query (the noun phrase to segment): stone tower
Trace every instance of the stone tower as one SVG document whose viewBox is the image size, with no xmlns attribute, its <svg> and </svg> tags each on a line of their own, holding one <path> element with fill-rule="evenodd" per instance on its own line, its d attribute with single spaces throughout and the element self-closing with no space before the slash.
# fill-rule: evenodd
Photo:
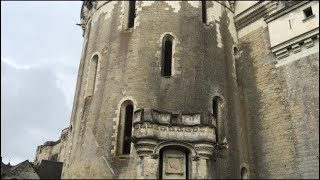
<svg viewBox="0 0 320 180">
<path fill-rule="evenodd" d="M 49 141 L 38 147 L 34 164 L 39 165 L 44 160 L 58 161 L 63 162 L 62 178 L 70 178 L 155 179 L 195 179 L 258 178 L 315 179 L 319 177 L 319 1 L 84 1 L 81 11 L 81 26 L 83 30 L 84 42 L 70 126 L 62 130 L 61 137 L 57 142 Z"/>
<path fill-rule="evenodd" d="M 237 47 L 237 34 L 234 21 L 233 2 L 225 1 L 84 1 L 81 11 L 81 23 L 84 40 L 73 109 L 62 178 L 69 178 L 190 178 L 194 179 L 239 177 L 241 166 L 247 167 L 248 157 L 246 147 L 246 132 L 240 123 L 240 112 L 236 77 L 235 62 Z"/>
</svg>

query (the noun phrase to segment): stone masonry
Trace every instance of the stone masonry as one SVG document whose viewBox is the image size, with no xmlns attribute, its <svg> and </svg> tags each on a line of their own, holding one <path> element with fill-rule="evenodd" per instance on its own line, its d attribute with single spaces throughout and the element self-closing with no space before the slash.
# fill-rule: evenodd
<svg viewBox="0 0 320 180">
<path fill-rule="evenodd" d="M 62 178 L 145 179 L 169 179 L 282 178 L 318 178 L 319 172 L 319 1 L 286 2 L 278 1 L 109 1 L 84 1 L 81 11 L 81 26 L 83 30 L 83 47 L 70 126 L 62 131 L 61 139 L 38 147 L 35 163 L 41 160 L 54 158 L 63 163 Z"/>
</svg>

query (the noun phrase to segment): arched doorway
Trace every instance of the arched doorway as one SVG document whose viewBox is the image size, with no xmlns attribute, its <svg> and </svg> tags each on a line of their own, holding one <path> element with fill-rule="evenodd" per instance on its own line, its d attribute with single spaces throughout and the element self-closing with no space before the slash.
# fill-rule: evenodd
<svg viewBox="0 0 320 180">
<path fill-rule="evenodd" d="M 191 161 L 190 157 L 191 155 L 190 150 L 184 147 L 180 146 L 176 146 L 172 145 L 174 146 L 168 146 L 164 147 L 160 150 L 159 167 L 159 179 L 188 179 L 190 178 L 191 170 Z"/>
</svg>

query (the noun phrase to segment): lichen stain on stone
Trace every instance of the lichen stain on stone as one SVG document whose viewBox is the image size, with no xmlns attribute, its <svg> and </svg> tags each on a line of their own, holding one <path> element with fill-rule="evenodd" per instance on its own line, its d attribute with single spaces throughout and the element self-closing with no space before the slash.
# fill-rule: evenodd
<svg viewBox="0 0 320 180">
<path fill-rule="evenodd" d="M 189 4 L 192 4 L 190 5 L 196 8 L 199 8 L 200 4 L 200 1 L 188 1 Z"/>
<path fill-rule="evenodd" d="M 108 3 L 103 6 L 93 14 L 92 21 L 93 24 L 98 21 L 99 17 L 103 14 L 104 14 L 104 20 L 106 20 L 112 17 L 111 16 L 111 15 L 114 8 L 117 3 L 120 3 L 117 1 L 112 1 Z"/>
<path fill-rule="evenodd" d="M 217 45 L 220 49 L 221 48 L 223 47 L 222 38 L 220 30 L 220 25 L 217 21 L 216 25 L 217 37 L 216 35 L 217 39 Z"/>
<path fill-rule="evenodd" d="M 150 6 L 154 3 L 156 2 L 154 1 L 141 1 L 141 7 L 145 7 Z"/>
<path fill-rule="evenodd" d="M 179 12 L 181 8 L 181 4 L 180 3 L 182 2 L 178 1 L 165 1 L 165 3 L 166 3 L 174 9 L 174 11 L 172 12 L 178 13 Z"/>
</svg>

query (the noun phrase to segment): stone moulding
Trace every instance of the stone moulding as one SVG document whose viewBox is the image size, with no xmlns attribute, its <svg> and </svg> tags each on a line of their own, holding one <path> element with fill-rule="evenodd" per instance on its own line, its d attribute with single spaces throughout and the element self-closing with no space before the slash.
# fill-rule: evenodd
<svg viewBox="0 0 320 180">
<path fill-rule="evenodd" d="M 147 122 L 145 123 L 137 123 L 134 125 L 134 129 L 133 136 L 138 139 L 146 139 L 150 138 L 158 140 L 178 140 L 188 142 L 200 141 L 207 142 L 215 142 L 216 137 L 215 136 L 215 128 L 209 127 L 193 127 L 183 126 L 185 127 L 177 126 L 169 126 L 149 123 Z"/>
<path fill-rule="evenodd" d="M 166 142 L 159 143 L 154 149 L 151 156 L 153 159 L 157 159 L 159 157 L 160 151 L 163 147 L 170 146 L 179 146 L 184 147 L 190 150 L 191 155 L 192 159 L 193 160 L 197 160 L 199 159 L 199 155 L 197 151 L 192 144 L 178 141 L 164 141 Z"/>
<path fill-rule="evenodd" d="M 272 48 L 271 46 L 271 51 L 275 54 L 276 58 L 280 60 L 290 55 L 289 49 L 290 50 L 291 48 L 293 53 L 298 53 L 302 51 L 304 49 L 300 48 L 304 45 L 307 49 L 313 47 L 314 45 L 314 39 L 318 39 L 319 33 L 319 29 L 317 28 L 315 28 L 301 35 L 274 46 Z"/>
<path fill-rule="evenodd" d="M 191 149 L 198 154 L 203 158 L 207 159 L 211 157 L 213 153 L 216 143 L 216 127 L 213 125 L 206 125 L 201 123 L 201 113 L 174 114 L 178 117 L 173 116 L 173 113 L 158 110 L 150 108 L 142 108 L 144 109 L 139 109 L 134 112 L 133 130 L 132 137 L 133 142 L 139 156 L 150 156 L 156 157 L 158 153 L 156 149 L 161 149 L 163 144 L 175 146 L 188 146 L 185 148 Z M 172 125 L 173 117 L 179 119 L 176 123 Z M 194 154 L 194 155 L 194 159 L 199 156 Z"/>
<path fill-rule="evenodd" d="M 310 2 L 306 1 L 304 1 L 298 2 L 297 0 L 297 3 L 293 4 L 293 5 L 286 8 L 284 8 L 280 10 L 275 13 L 268 15 L 270 16 L 265 17 L 266 24 L 267 23 L 268 23 L 288 13 L 289 13 L 295 9 L 296 9 Z"/>
<path fill-rule="evenodd" d="M 191 126 L 189 127 L 198 126 L 206 126 L 214 128 L 216 127 L 215 123 L 216 123 L 214 118 L 212 115 L 206 116 L 205 116 L 201 113 L 174 113 L 166 111 L 154 109 L 152 108 L 142 108 L 135 111 L 134 114 L 133 124 L 147 122 L 149 122 L 153 124 L 163 125 L 176 126 Z"/>
<path fill-rule="evenodd" d="M 276 1 L 260 1 L 248 9 L 248 10 L 241 13 L 235 16 L 235 21 L 236 29 L 239 30 L 241 29 L 260 18 L 269 16 L 272 12 L 277 9 L 278 5 L 278 2 Z"/>
</svg>

